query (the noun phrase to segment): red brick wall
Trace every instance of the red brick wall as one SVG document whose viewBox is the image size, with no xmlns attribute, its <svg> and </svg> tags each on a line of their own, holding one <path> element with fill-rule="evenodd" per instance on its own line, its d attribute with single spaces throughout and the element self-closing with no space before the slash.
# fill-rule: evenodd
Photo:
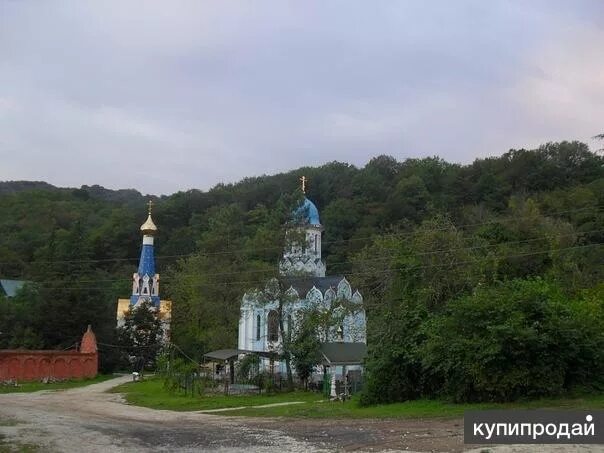
<svg viewBox="0 0 604 453">
<path fill-rule="evenodd" d="M 98 372 L 98 355 L 94 333 L 89 327 L 87 332 L 83 335 L 80 351 L 31 350 L 0 350 L 0 381 L 11 380 L 26 381 L 47 378 L 65 379 L 74 378 L 95 377 Z"/>
</svg>

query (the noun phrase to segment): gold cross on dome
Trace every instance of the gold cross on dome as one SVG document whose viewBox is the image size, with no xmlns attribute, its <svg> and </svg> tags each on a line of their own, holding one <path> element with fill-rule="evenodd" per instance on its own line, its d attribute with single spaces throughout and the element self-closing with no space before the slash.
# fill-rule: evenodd
<svg viewBox="0 0 604 453">
<path fill-rule="evenodd" d="M 298 179 L 302 182 L 301 183 L 302 192 L 305 193 L 306 187 L 306 182 L 308 181 L 306 177 L 304 176 Z"/>
<path fill-rule="evenodd" d="M 148 214 L 150 215 L 152 211 L 153 204 L 154 204 L 152 200 L 149 200 L 148 205 Z"/>
</svg>

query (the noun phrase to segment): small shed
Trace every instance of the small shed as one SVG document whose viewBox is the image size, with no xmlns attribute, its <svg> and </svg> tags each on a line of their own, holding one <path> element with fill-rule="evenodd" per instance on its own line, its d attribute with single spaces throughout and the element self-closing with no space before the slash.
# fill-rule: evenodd
<svg viewBox="0 0 604 453">
<path fill-rule="evenodd" d="M 362 365 L 367 353 L 367 347 L 365 343 L 355 342 L 333 342 L 321 344 L 320 352 L 323 366 L 334 370 L 331 372 L 330 397 L 334 399 L 340 398 L 342 394 L 346 397 L 352 392 L 353 393 L 360 389 L 362 379 L 360 366 Z M 338 383 L 336 377 L 336 373 L 337 367 L 341 367 L 341 372 L 342 380 Z M 357 369 L 346 371 L 348 365 Z"/>
</svg>

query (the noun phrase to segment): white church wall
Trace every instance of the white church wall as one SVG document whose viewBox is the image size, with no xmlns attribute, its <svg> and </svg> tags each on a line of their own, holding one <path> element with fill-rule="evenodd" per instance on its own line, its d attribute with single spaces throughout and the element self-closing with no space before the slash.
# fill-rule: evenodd
<svg viewBox="0 0 604 453">
<path fill-rule="evenodd" d="M 238 327 L 238 349 L 245 349 L 245 337 L 246 319 L 247 317 L 245 311 L 242 309 L 240 312 L 240 317 Z"/>
</svg>

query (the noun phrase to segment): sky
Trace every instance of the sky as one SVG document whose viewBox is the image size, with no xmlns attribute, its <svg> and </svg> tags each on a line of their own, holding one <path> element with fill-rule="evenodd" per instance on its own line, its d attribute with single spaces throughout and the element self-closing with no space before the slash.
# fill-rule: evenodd
<svg viewBox="0 0 604 453">
<path fill-rule="evenodd" d="M 0 180 L 42 180 L 60 186 L 102 185 L 109 188 L 135 188 L 143 193 L 166 194 L 193 188 L 206 190 L 218 183 L 338 160 L 363 167 L 371 157 L 386 153 L 400 159 L 437 155 L 451 162 L 470 163 L 476 158 L 501 154 L 512 148 L 531 148 L 550 141 L 579 140 L 598 147 L 591 137 L 604 131 L 604 2 L 600 0 L 464 1 L 244 0 L 186 1 L 116 0 L 80 1 L 0 0 Z"/>
</svg>

